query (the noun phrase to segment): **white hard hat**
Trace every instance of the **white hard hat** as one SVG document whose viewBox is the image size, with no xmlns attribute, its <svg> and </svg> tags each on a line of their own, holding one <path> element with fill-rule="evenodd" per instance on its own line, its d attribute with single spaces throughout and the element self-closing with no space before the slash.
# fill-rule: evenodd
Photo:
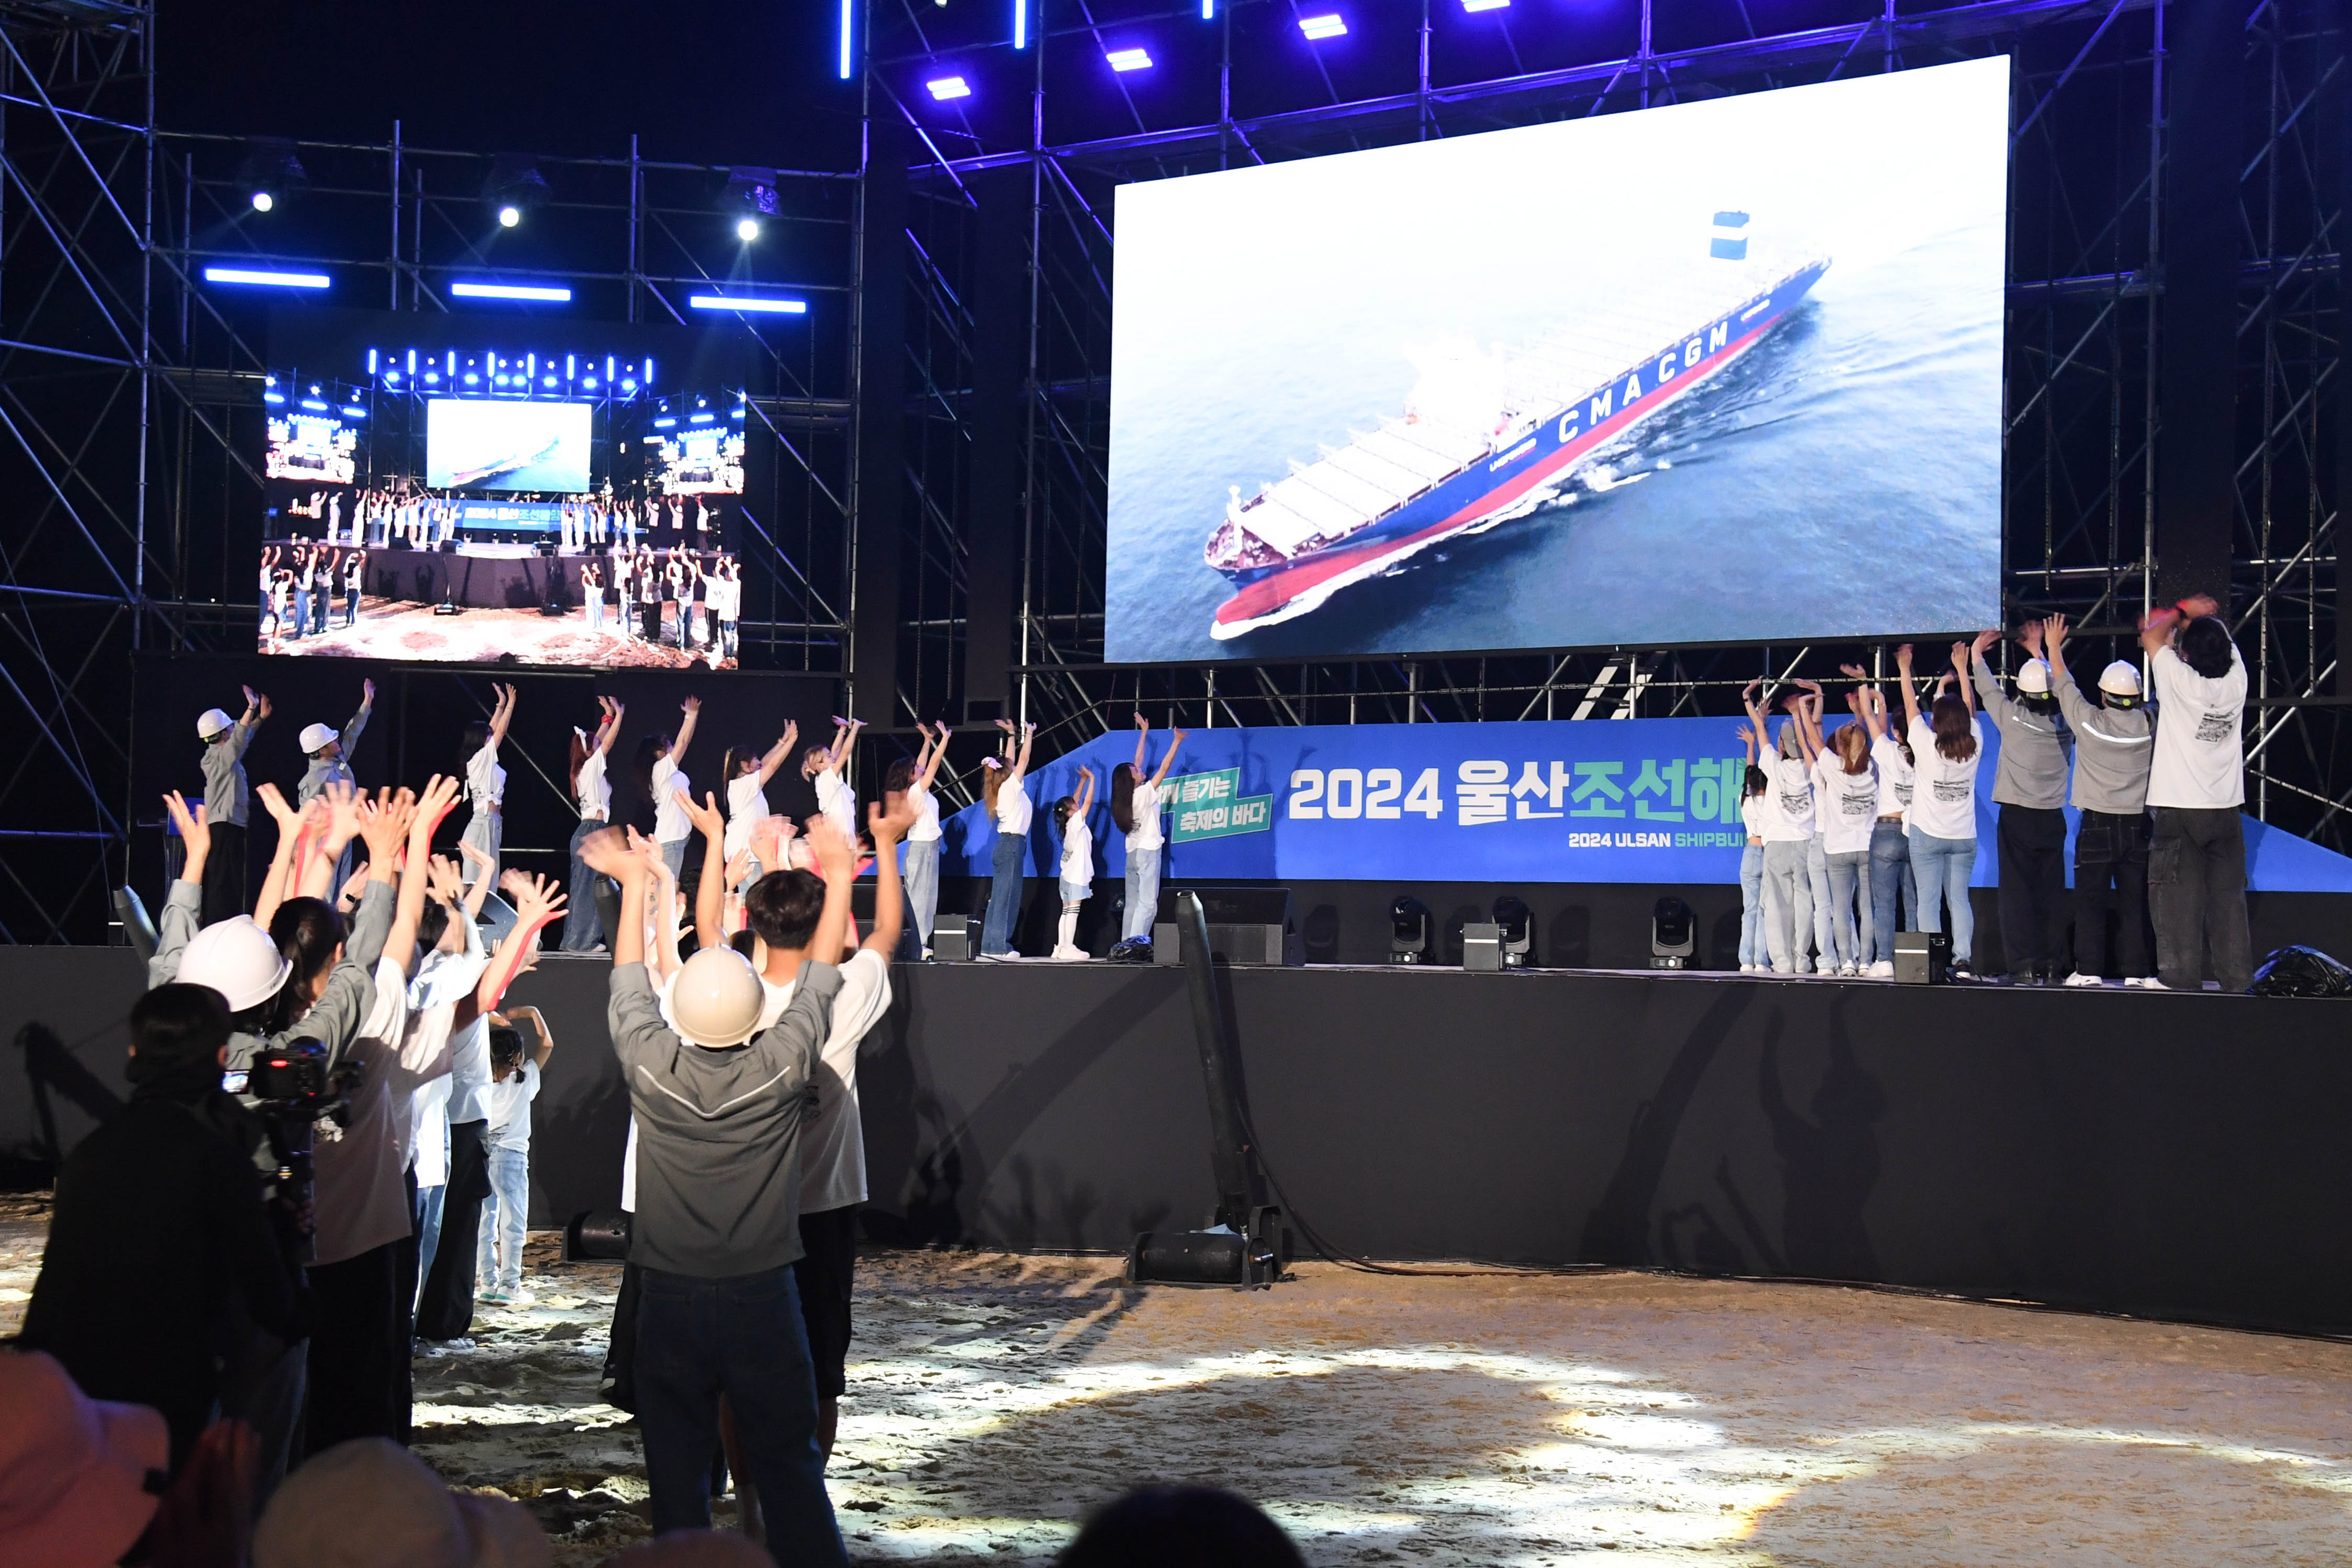
<svg viewBox="0 0 2352 1568">
<path fill-rule="evenodd" d="M 205 926 L 185 946 L 176 980 L 182 983 L 207 986 L 220 993 L 233 1014 L 256 1006 L 275 995 L 286 981 L 291 967 L 268 935 L 249 915 L 242 915 Z"/>
<path fill-rule="evenodd" d="M 215 707 L 207 710 L 198 717 L 196 727 L 200 738 L 209 741 L 214 737 L 233 727 L 235 722 L 226 712 Z"/>
<path fill-rule="evenodd" d="M 332 727 L 320 723 L 312 723 L 302 729 L 299 737 L 300 750 L 306 754 L 314 754 L 329 744 L 339 739 L 339 732 Z"/>
<path fill-rule="evenodd" d="M 705 947 L 688 959 L 665 988 L 666 1009 L 679 1038 L 691 1044 L 715 1050 L 740 1045 L 754 1034 L 765 1002 L 765 992 L 758 975 L 747 959 L 729 946 Z"/>
<path fill-rule="evenodd" d="M 2118 660 L 2110 664 L 2101 674 L 2097 685 L 2102 692 L 2126 696 L 2138 696 L 2143 689 L 2138 668 L 2130 662 Z"/>
<path fill-rule="evenodd" d="M 2015 678 L 2017 687 L 2021 693 L 2038 695 L 2048 694 L 2052 688 L 2051 668 L 2043 660 L 2037 658 L 2026 661 L 2018 670 Z"/>
</svg>

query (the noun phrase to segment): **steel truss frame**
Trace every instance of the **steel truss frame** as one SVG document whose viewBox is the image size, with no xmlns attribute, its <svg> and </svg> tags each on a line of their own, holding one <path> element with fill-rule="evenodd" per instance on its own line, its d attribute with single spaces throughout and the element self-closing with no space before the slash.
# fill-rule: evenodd
<svg viewBox="0 0 2352 1568">
<path fill-rule="evenodd" d="M 130 800 L 131 656 L 139 650 L 249 651 L 249 564 L 259 525 L 259 432 L 267 299 L 232 297 L 198 281 L 207 262 L 331 267 L 338 302 L 436 313 L 451 272 L 569 284 L 603 316 L 736 329 L 748 336 L 755 418 L 773 439 L 771 482 L 747 499 L 745 648 L 769 666 L 845 674 L 856 604 L 849 548 L 855 368 L 850 260 L 860 193 L 857 172 L 774 170 L 782 206 L 756 252 L 740 245 L 719 200 L 730 170 L 639 157 L 533 159 L 553 193 L 520 232 L 501 237 L 481 195 L 491 156 L 404 144 L 296 143 L 308 183 L 256 222 L 243 172 L 244 141 L 163 131 L 154 121 L 152 0 L 0 0 L 0 467 L 16 514 L 0 546 L 0 716 L 20 742 L 0 774 L 0 941 L 98 941 L 111 921 L 106 890 L 126 875 L 129 831 L 156 810 Z M 806 317 L 688 317 L 688 292 L 730 282 L 807 296 Z M 804 275 L 787 278 L 761 257 L 790 248 Z"/>
<path fill-rule="evenodd" d="M 928 308 L 909 347 L 928 379 L 907 452 L 925 524 L 898 694 L 909 719 L 955 710 L 962 593 L 959 486 L 969 455 L 970 315 L 961 311 L 973 222 L 967 182 L 982 171 L 1025 167 L 1032 183 L 1018 706 L 1062 747 L 1122 726 L 1134 706 L 1170 723 L 1223 725 L 1736 714 L 1738 688 L 1753 677 L 1829 676 L 1847 659 L 1892 672 L 1889 648 L 1750 646 L 1110 668 L 1101 663 L 1110 272 L 1109 191 L 1118 182 L 1667 102 L 1688 91 L 1741 91 L 2007 51 L 2016 60 L 2005 437 L 2005 600 L 2011 621 L 2063 610 L 2090 653 L 2131 656 L 2130 627 L 2149 601 L 2155 559 L 2156 344 L 2165 97 L 2164 7 L 2148 0 L 1990 0 L 1704 47 L 1653 54 L 1645 0 L 1640 52 L 1564 70 L 1451 86 L 1430 81 L 1425 22 L 1417 91 L 1267 116 L 1049 145 L 1043 137 L 1043 56 L 1056 36 L 1042 26 L 1031 144 L 940 159 L 919 171 L 913 289 Z M 2344 709 L 2336 705 L 2334 425 L 2338 291 L 2335 159 L 2321 144 L 2324 98 L 2352 92 L 2343 37 L 2321 31 L 2306 0 L 2247 0 L 2239 488 L 2231 618 L 2267 706 L 2249 724 L 2250 808 L 2269 821 L 2352 849 L 2352 769 L 2339 765 Z"/>
</svg>

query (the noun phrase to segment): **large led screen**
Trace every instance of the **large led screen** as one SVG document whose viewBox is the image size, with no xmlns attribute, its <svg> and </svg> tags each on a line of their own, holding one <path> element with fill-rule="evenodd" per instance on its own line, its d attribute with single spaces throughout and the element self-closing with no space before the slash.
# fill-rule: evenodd
<svg viewBox="0 0 2352 1568">
<path fill-rule="evenodd" d="M 426 486 L 437 489 L 464 489 L 580 494 L 590 489 L 592 408 L 587 402 L 435 399 L 426 405 Z"/>
<path fill-rule="evenodd" d="M 1863 637 L 1970 628 L 1998 622 L 2008 61 L 1993 59 L 1118 187 L 1117 192 L 1106 655 L 1131 662 Z"/>
</svg>

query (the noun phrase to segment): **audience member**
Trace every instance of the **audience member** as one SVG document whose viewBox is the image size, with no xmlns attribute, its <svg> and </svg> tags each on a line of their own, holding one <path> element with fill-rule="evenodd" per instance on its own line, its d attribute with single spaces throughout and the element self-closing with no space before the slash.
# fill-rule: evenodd
<svg viewBox="0 0 2352 1568">
<path fill-rule="evenodd" d="M 316 1455 L 287 1479 L 255 1527 L 250 1568 L 550 1568 L 552 1549 L 529 1511 L 507 1499 L 451 1491 L 430 1467 L 388 1438 L 351 1439 Z"/>
<path fill-rule="evenodd" d="M 1056 1560 L 1059 1568 L 1304 1568 L 1304 1558 L 1284 1531 L 1260 1510 L 1231 1491 L 1192 1485 L 1148 1486 L 1132 1490 L 1094 1514 Z"/>
</svg>

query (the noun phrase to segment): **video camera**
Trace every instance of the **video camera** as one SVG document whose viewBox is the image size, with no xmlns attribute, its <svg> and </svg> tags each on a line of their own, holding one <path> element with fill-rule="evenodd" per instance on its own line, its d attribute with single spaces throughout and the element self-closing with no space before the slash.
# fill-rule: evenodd
<svg viewBox="0 0 2352 1568">
<path fill-rule="evenodd" d="M 305 1262 L 310 1260 L 313 1248 L 312 1204 L 314 1188 L 313 1129 L 319 1121 L 332 1120 L 339 1128 L 349 1126 L 350 1093 L 361 1078 L 362 1068 L 351 1061 L 331 1068 L 325 1045 L 314 1037 L 299 1037 L 256 1055 L 248 1065 L 242 1092 L 254 1100 L 266 1126 L 275 1164 L 274 1205 L 287 1228 L 287 1239 Z"/>
</svg>

